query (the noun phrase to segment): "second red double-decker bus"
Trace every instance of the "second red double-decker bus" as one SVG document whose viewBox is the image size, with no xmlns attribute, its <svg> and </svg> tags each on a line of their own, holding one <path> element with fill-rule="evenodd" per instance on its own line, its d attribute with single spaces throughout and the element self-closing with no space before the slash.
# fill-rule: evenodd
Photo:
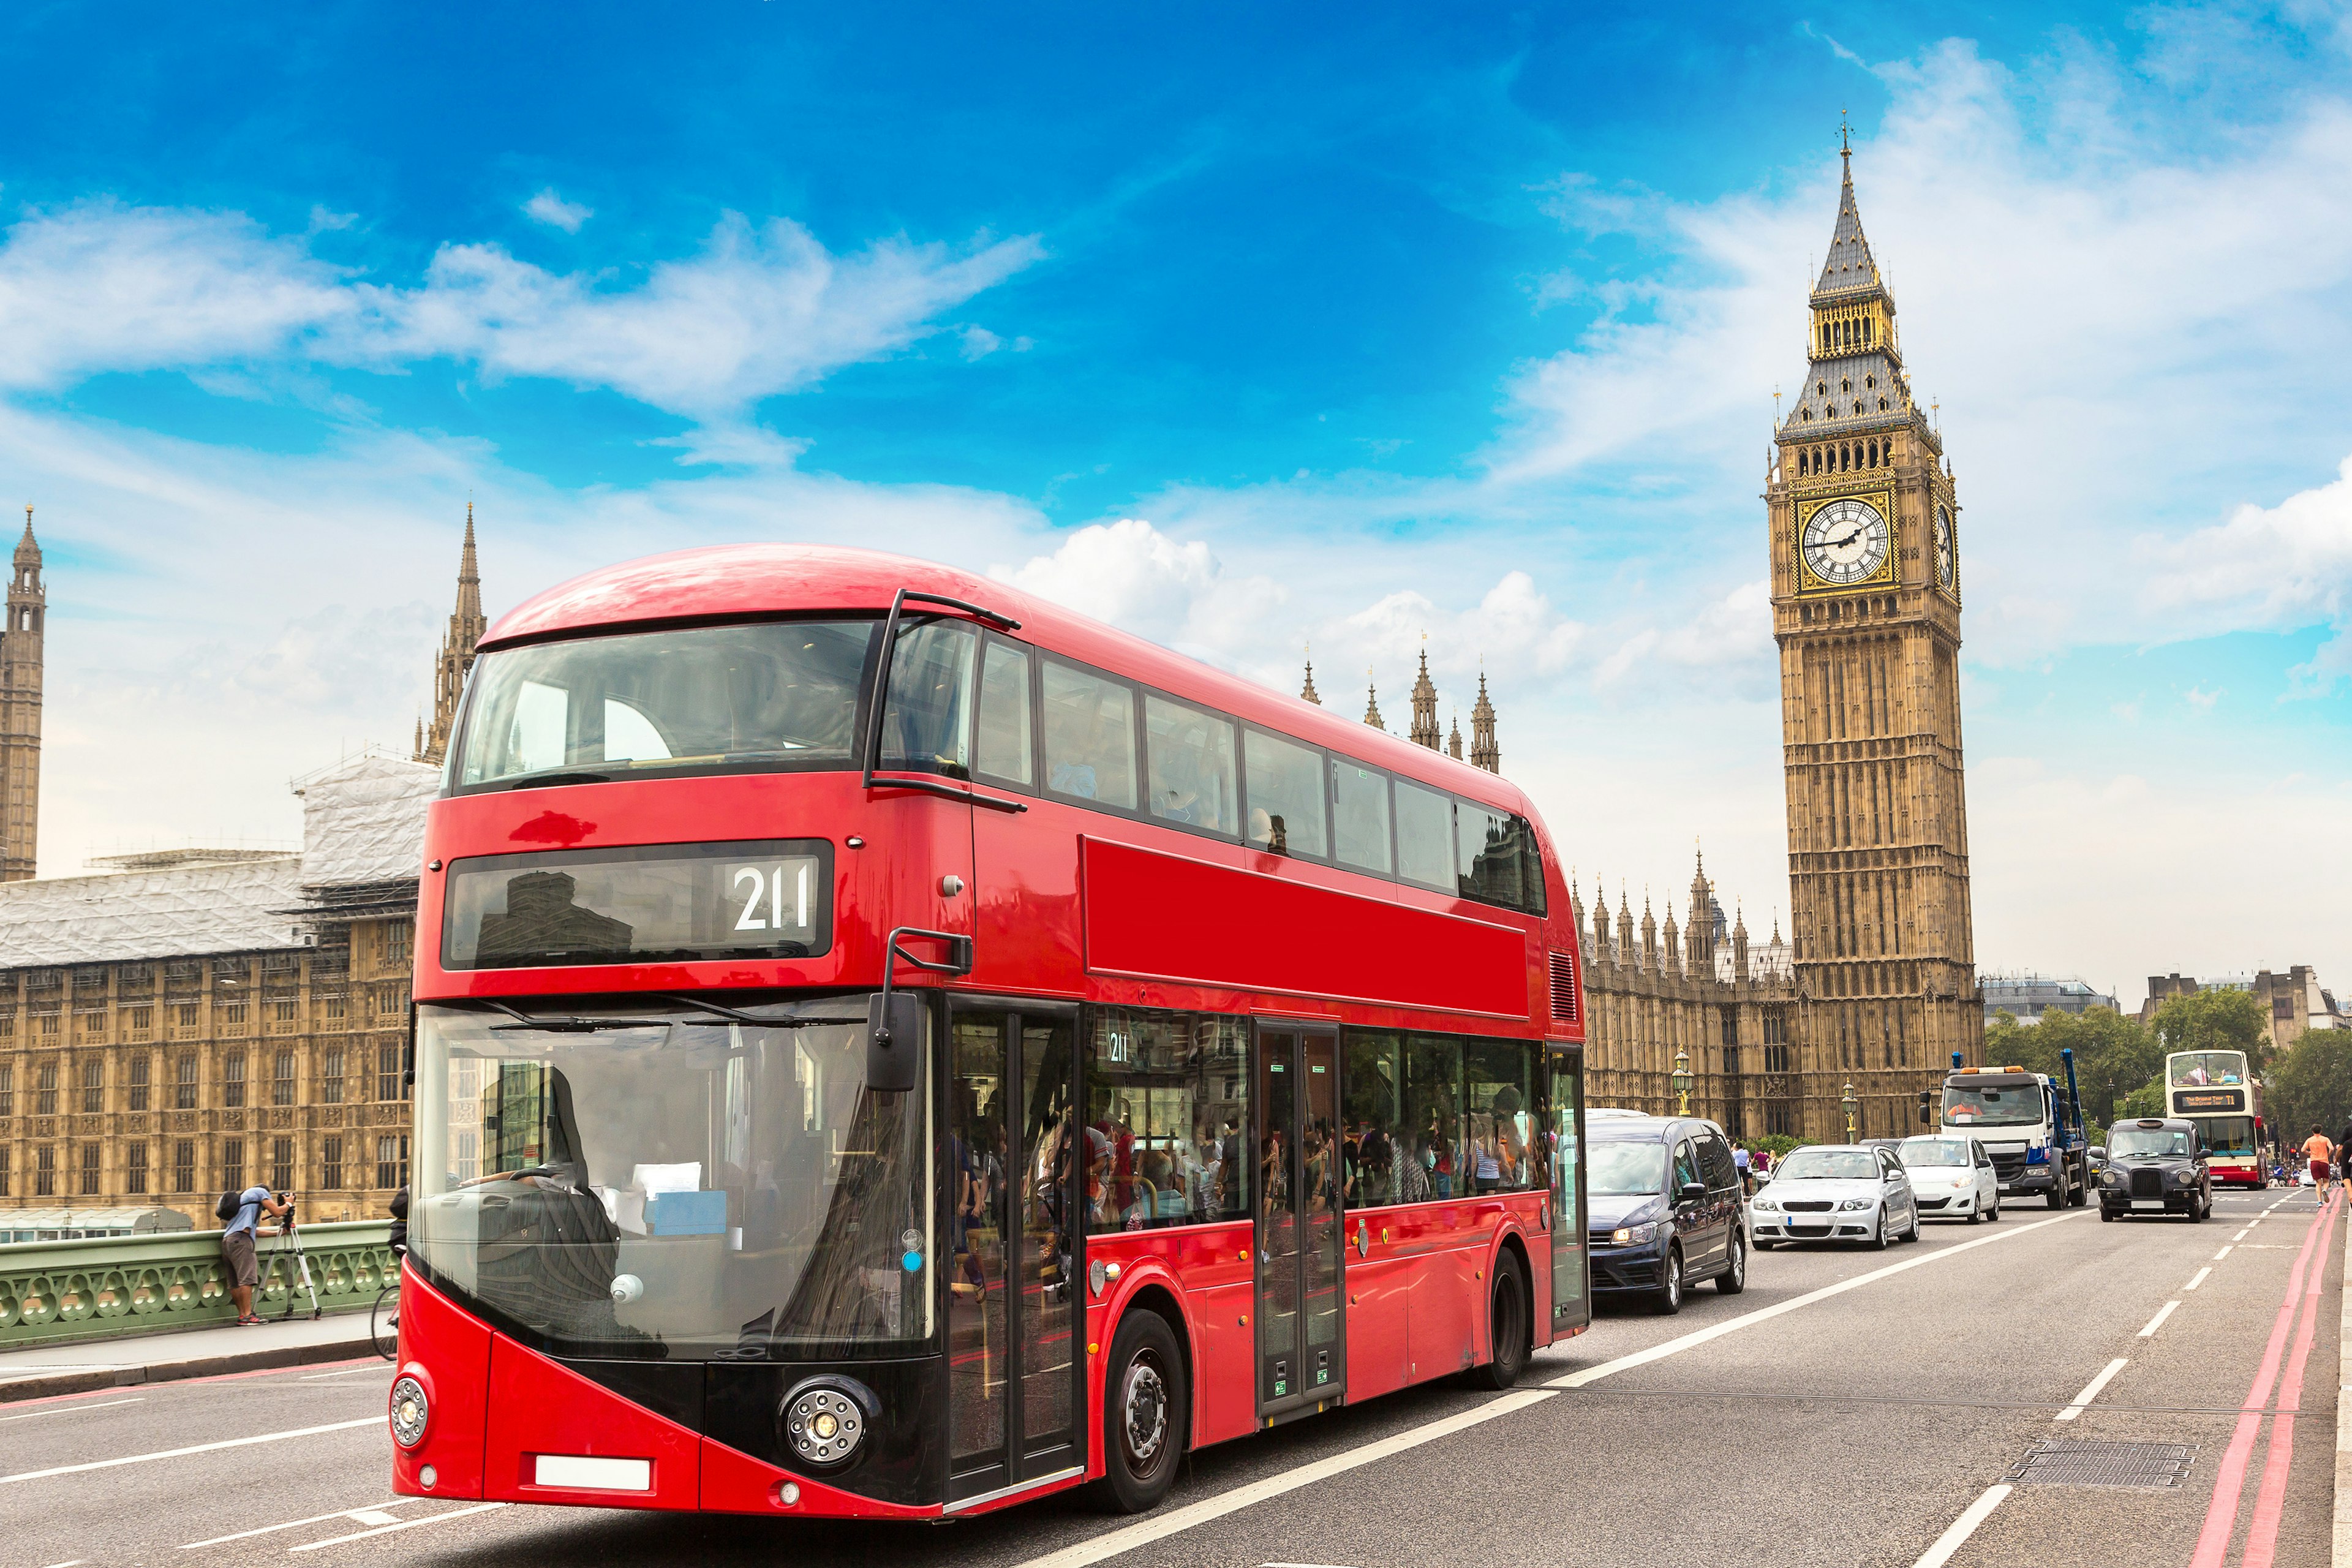
<svg viewBox="0 0 2352 1568">
<path fill-rule="evenodd" d="M 1130 1510 L 1161 1498 L 1184 1451 L 1442 1375 L 1508 1385 L 1531 1352 L 1587 1322 L 1577 940 L 1549 836 L 1511 784 L 977 577 L 864 551 L 749 545 L 685 552 L 591 573 L 506 616 L 483 641 L 427 832 L 415 984 L 415 1199 L 392 1423 L 400 1493 L 522 1501 L 910 1519 L 985 1510 L 1089 1481 Z"/>
</svg>

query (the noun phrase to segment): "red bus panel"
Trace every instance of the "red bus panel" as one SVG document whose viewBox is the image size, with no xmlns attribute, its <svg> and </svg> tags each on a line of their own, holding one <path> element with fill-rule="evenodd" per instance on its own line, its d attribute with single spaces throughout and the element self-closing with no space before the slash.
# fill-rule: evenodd
<svg viewBox="0 0 2352 1568">
<path fill-rule="evenodd" d="M 1528 939 L 1524 931 L 1089 837 L 1083 842 L 1085 957 L 1089 972 L 1248 990 L 1482 1014 L 1522 1022 L 1528 1016 Z"/>
</svg>

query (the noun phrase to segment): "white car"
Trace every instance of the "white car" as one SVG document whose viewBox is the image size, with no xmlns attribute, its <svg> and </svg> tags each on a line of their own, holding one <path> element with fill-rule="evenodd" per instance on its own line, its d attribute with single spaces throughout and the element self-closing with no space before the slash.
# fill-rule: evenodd
<svg viewBox="0 0 2352 1568">
<path fill-rule="evenodd" d="M 1775 1164 L 1771 1181 L 1750 1201 L 1752 1244 L 1767 1250 L 1784 1241 L 1827 1240 L 1855 1241 L 1883 1248 L 1893 1239 L 1918 1240 L 1919 1213 L 1905 1167 L 1889 1149 L 1841 1145 L 1816 1145 L 1798 1149 Z"/>
<path fill-rule="evenodd" d="M 1970 1225 L 2000 1219 L 1998 1176 L 1983 1143 L 1970 1133 L 1948 1131 L 1941 1134 L 1915 1136 L 1901 1142 L 1895 1151 L 1906 1172 L 1922 1218 L 1964 1218 Z"/>
</svg>

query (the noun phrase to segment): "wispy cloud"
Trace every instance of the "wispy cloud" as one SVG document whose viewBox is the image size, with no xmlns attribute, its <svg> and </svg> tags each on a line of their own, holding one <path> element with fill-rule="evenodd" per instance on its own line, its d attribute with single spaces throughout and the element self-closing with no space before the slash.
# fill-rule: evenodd
<svg viewBox="0 0 2352 1568">
<path fill-rule="evenodd" d="M 540 191 L 522 205 L 521 211 L 534 221 L 560 229 L 568 234 L 576 234 L 589 217 L 593 216 L 593 210 L 586 205 L 565 201 L 551 185 Z"/>
<path fill-rule="evenodd" d="M 0 245 L 0 386 L 56 387 L 100 371 L 185 369 L 287 359 L 386 368 L 446 358 L 472 365 L 486 378 L 541 377 L 616 391 L 657 408 L 701 420 L 728 420 L 764 397 L 804 388 L 843 366 L 890 353 L 939 329 L 935 318 L 1033 263 L 1044 253 L 1035 237 L 977 238 L 962 248 L 891 238 L 839 257 L 791 220 L 724 216 L 696 256 L 654 262 L 635 287 L 614 287 L 599 275 L 552 273 L 487 243 L 444 245 L 415 287 L 371 282 L 318 258 L 302 239 L 271 235 L 241 214 L 126 206 L 102 201 L 26 216 Z"/>
</svg>

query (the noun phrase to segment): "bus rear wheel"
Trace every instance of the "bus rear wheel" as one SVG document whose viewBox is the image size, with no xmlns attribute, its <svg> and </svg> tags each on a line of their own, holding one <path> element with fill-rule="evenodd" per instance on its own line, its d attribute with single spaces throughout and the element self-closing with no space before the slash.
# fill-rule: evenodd
<svg viewBox="0 0 2352 1568">
<path fill-rule="evenodd" d="M 1468 1380 L 1475 1386 L 1495 1390 L 1512 1388 L 1525 1369 L 1532 1352 L 1527 1288 L 1517 1255 L 1505 1249 L 1496 1260 L 1490 1309 L 1490 1361 L 1471 1370 Z"/>
<path fill-rule="evenodd" d="M 1102 1439 L 1107 1471 L 1096 1495 L 1108 1512 L 1139 1513 L 1156 1507 L 1172 1485 L 1189 1431 L 1189 1393 L 1178 1342 L 1166 1320 L 1154 1310 L 1139 1310 L 1126 1314 L 1115 1337 L 1105 1385 Z"/>
</svg>

